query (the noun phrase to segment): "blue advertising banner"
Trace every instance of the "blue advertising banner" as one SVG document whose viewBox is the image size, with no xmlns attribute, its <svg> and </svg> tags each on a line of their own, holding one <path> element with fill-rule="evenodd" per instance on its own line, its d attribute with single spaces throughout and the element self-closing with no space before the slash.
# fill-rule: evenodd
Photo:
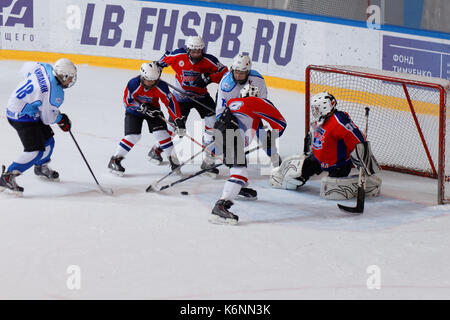
<svg viewBox="0 0 450 320">
<path fill-rule="evenodd" d="M 383 45 L 382 66 L 383 70 L 408 73 L 418 75 L 442 78 L 450 81 L 450 45 L 434 42 L 411 39 L 383 35 Z"/>
</svg>

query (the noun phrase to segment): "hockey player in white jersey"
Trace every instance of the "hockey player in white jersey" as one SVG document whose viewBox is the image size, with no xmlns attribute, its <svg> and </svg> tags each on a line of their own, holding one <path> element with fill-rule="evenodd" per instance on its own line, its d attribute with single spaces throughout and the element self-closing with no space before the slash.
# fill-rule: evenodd
<svg viewBox="0 0 450 320">
<path fill-rule="evenodd" d="M 216 115 L 221 114 L 225 108 L 229 100 L 239 97 L 241 90 L 248 84 L 259 88 L 259 98 L 267 99 L 267 87 L 263 76 L 257 71 L 252 69 L 252 63 L 250 57 L 241 53 L 234 58 L 230 71 L 225 74 L 219 84 L 217 95 L 216 108 Z M 278 167 L 281 161 L 274 144 L 270 143 L 265 143 L 271 141 L 270 132 L 263 130 L 257 130 L 257 137 L 264 148 L 266 148 L 265 152 L 271 158 L 273 167 Z M 262 129 L 262 124 L 260 124 L 259 129 Z"/>
<path fill-rule="evenodd" d="M 61 113 L 59 109 L 64 100 L 64 90 L 74 85 L 77 79 L 77 70 L 74 64 L 66 58 L 61 58 L 53 66 L 46 63 L 29 62 L 25 63 L 21 70 L 25 78 L 16 88 L 11 95 L 7 104 L 6 111 L 7 120 L 17 132 L 25 150 L 10 165 L 6 170 L 3 164 L 0 180 L 0 192 L 8 188 L 20 196 L 25 189 L 17 184 L 15 178 L 33 166 L 35 174 L 46 179 L 54 181 L 59 179 L 59 173 L 48 166 L 54 149 L 55 141 L 53 137 L 54 133 L 50 125 L 56 123 L 65 133 L 71 129 L 71 122 L 66 114 Z"/>
</svg>

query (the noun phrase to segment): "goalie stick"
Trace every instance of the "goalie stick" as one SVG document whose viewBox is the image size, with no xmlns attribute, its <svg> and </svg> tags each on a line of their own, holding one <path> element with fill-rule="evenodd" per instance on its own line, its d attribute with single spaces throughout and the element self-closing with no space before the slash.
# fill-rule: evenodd
<svg viewBox="0 0 450 320">
<path fill-rule="evenodd" d="M 358 184 L 357 199 L 356 207 L 351 207 L 338 204 L 339 209 L 344 212 L 351 214 L 357 215 L 362 214 L 364 210 L 365 196 L 365 188 L 366 178 L 363 166 L 360 167 Z M 367 107 L 365 107 L 365 130 L 364 135 L 367 140 L 368 123 L 369 111 L 371 110 Z"/>
<path fill-rule="evenodd" d="M 87 166 L 97 185 L 100 191 L 101 191 L 106 194 L 111 195 L 113 195 L 113 190 L 109 188 L 106 188 L 100 185 L 86 159 L 77 142 L 74 136 L 71 131 L 70 129 L 69 132 L 73 140 L 81 155 Z"/>
</svg>

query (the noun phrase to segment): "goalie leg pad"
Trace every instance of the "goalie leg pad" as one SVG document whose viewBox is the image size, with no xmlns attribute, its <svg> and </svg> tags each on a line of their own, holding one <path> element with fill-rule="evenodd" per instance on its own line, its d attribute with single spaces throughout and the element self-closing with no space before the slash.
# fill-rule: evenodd
<svg viewBox="0 0 450 320">
<path fill-rule="evenodd" d="M 346 177 L 337 178 L 326 176 L 321 179 L 321 186 L 320 197 L 330 200 L 345 200 L 350 199 L 356 197 L 358 190 L 358 185 L 359 175 L 353 175 Z M 365 188 L 365 192 L 366 196 L 378 196 L 380 193 L 382 181 L 378 176 L 374 175 L 366 178 Z"/>
<path fill-rule="evenodd" d="M 371 150 L 370 143 L 369 141 L 365 141 L 357 144 L 355 148 L 351 154 L 351 159 L 353 163 L 358 169 L 362 166 L 367 176 L 370 176 L 377 173 L 381 171 L 381 167 L 380 167 Z"/>
<path fill-rule="evenodd" d="M 295 190 L 307 181 L 301 177 L 303 165 L 305 159 L 304 155 L 295 155 L 285 159 L 279 167 L 273 169 L 271 173 L 270 181 L 271 187 L 291 190 Z"/>
</svg>

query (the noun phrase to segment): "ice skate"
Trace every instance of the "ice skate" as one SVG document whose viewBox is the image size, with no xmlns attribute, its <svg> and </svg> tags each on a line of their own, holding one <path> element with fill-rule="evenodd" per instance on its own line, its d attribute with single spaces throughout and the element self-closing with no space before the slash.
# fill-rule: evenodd
<svg viewBox="0 0 450 320">
<path fill-rule="evenodd" d="M 21 174 L 21 173 L 17 171 L 9 172 L 5 172 L 6 169 L 4 165 L 2 167 L 2 173 L 0 177 L 0 192 L 6 190 L 6 189 L 10 190 L 15 194 L 18 196 L 22 196 L 24 189 L 24 188 L 19 186 L 15 180 L 15 178 Z"/>
<path fill-rule="evenodd" d="M 207 175 L 213 178 L 216 178 L 219 173 L 219 170 L 213 166 L 215 166 L 215 161 L 213 156 L 208 154 L 206 154 L 205 158 L 202 163 L 200 167 L 200 168 L 204 170 L 206 169 L 208 170 L 204 173 Z"/>
<path fill-rule="evenodd" d="M 59 181 L 59 173 L 56 171 L 50 168 L 47 163 L 42 165 L 41 166 L 37 165 L 34 166 L 34 174 L 46 180 L 58 182 Z"/>
<path fill-rule="evenodd" d="M 257 200 L 257 191 L 253 189 L 249 188 L 242 187 L 236 199 L 241 200 Z"/>
<path fill-rule="evenodd" d="M 121 165 L 121 161 L 125 158 L 123 157 L 116 157 L 112 156 L 110 161 L 108 165 L 108 167 L 110 170 L 110 172 L 119 176 L 123 176 L 125 171 L 125 168 Z"/>
<path fill-rule="evenodd" d="M 238 223 L 239 217 L 227 210 L 233 205 L 233 201 L 221 199 L 216 202 L 216 203 L 213 209 L 209 218 L 209 222 L 216 224 L 228 224 L 235 225 Z"/>
<path fill-rule="evenodd" d="M 170 165 L 172 172 L 174 169 L 176 174 L 181 174 L 180 165 L 180 163 L 178 159 L 176 154 L 174 153 L 168 157 Z"/>
<path fill-rule="evenodd" d="M 161 154 L 163 151 L 164 150 L 160 147 L 156 145 L 152 147 L 152 148 L 149 152 L 147 157 L 149 161 L 158 165 L 161 165 L 163 161 Z"/>
</svg>

